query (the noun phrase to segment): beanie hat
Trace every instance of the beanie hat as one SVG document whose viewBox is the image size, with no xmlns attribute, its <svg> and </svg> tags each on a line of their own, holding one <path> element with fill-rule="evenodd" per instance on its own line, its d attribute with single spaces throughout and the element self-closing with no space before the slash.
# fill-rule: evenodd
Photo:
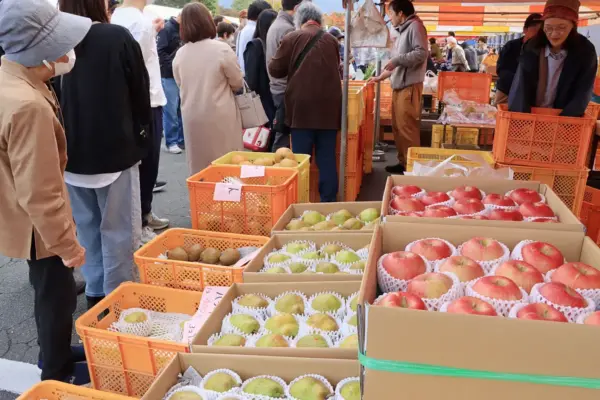
<svg viewBox="0 0 600 400">
<path fill-rule="evenodd" d="M 577 25 L 579 18 L 579 14 L 580 0 L 548 0 L 545 5 L 543 13 L 543 19 L 545 20 L 551 18 L 558 18 L 567 20 L 571 21 Z"/>
</svg>

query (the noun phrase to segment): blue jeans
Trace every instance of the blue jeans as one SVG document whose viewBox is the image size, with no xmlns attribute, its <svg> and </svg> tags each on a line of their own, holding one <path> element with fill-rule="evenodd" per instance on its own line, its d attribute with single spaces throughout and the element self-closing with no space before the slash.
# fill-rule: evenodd
<svg viewBox="0 0 600 400">
<path fill-rule="evenodd" d="M 337 202 L 338 183 L 336 150 L 337 130 L 299 129 L 291 128 L 292 150 L 295 153 L 311 155 L 312 157 L 314 147 L 316 162 L 319 172 L 319 190 L 321 202 Z"/>
<path fill-rule="evenodd" d="M 172 78 L 163 78 L 162 81 L 163 88 L 167 99 L 167 104 L 163 108 L 163 127 L 166 146 L 184 144 L 183 127 L 180 104 L 180 92 L 175 80 Z"/>
<path fill-rule="evenodd" d="M 81 270 L 86 282 L 86 296 L 91 297 L 103 297 L 109 294 L 123 282 L 133 281 L 133 253 L 137 248 L 141 232 L 141 225 L 139 185 L 139 169 L 137 165 L 121 173 L 116 181 L 105 187 L 97 189 L 78 187 L 67 184 L 79 241 L 86 251 L 86 261 Z"/>
</svg>

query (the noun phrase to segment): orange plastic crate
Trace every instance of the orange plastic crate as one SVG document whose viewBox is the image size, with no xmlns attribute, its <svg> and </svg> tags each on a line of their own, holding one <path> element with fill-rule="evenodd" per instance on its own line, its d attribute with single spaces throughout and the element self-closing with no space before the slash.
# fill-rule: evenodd
<svg viewBox="0 0 600 400">
<path fill-rule="evenodd" d="M 443 102 L 445 92 L 449 90 L 455 90 L 460 99 L 472 101 L 479 103 L 490 104 L 490 89 L 492 82 L 492 75 L 480 73 L 458 72 L 440 72 L 438 76 L 438 87 L 437 98 Z"/>
<path fill-rule="evenodd" d="M 270 236 L 271 228 L 290 205 L 297 202 L 298 192 L 298 173 L 294 170 L 290 170 L 278 168 L 265 168 L 265 176 L 261 177 L 240 179 L 241 166 L 212 165 L 187 179 L 193 229 L 266 236 Z M 216 183 L 232 177 L 243 182 L 240 202 L 218 201 L 213 200 Z"/>
<path fill-rule="evenodd" d="M 511 168 L 514 172 L 514 180 L 534 181 L 538 181 L 547 185 L 558 195 L 566 206 L 572 210 L 575 215 L 579 215 L 581 208 L 587 181 L 589 171 L 587 168 L 575 170 L 576 169 L 561 169 L 532 167 L 512 165 L 497 163 L 497 168 Z"/>
<path fill-rule="evenodd" d="M 600 190 L 589 186 L 586 186 L 582 205 L 579 217 L 581 221 L 586 227 L 586 234 L 597 243 L 600 243 Z"/>
<path fill-rule="evenodd" d="M 597 95 L 600 95 L 600 77 L 596 76 L 598 77 L 595 78 L 594 87 L 593 93 Z"/>
<path fill-rule="evenodd" d="M 83 342 L 93 387 L 98 390 L 112 392 L 137 397 L 142 397 L 160 372 L 178 352 L 189 353 L 189 346 L 185 344 L 108 331 L 107 328 L 118 319 L 122 311 L 131 308 L 141 308 L 159 312 L 180 313 L 194 315 L 198 308 L 202 293 L 135 283 L 124 283 L 99 303 L 76 320 L 76 329 Z"/>
<path fill-rule="evenodd" d="M 599 119 L 598 118 L 600 115 L 600 104 L 594 102 L 590 102 L 586 110 L 586 114 L 588 114 L 595 119 Z"/>
<path fill-rule="evenodd" d="M 63 382 L 53 381 L 42 381 L 31 388 L 31 389 L 19 396 L 17 400 L 132 400 L 134 398 L 112 393 L 100 391 L 80 386 L 71 385 Z"/>
<path fill-rule="evenodd" d="M 188 262 L 158 258 L 159 255 L 164 254 L 169 250 L 179 246 L 188 248 L 195 244 L 200 244 L 205 248 L 211 247 L 222 251 L 228 248 L 237 248 L 250 246 L 261 247 L 268 242 L 269 238 L 264 236 L 257 236 L 243 235 L 226 232 L 217 232 L 183 229 L 169 229 L 145 245 L 134 254 L 135 261 L 140 271 L 140 279 L 142 283 L 181 289 L 202 291 L 205 286 L 230 286 L 234 283 L 243 283 L 243 267 L 220 266 L 195 262 Z"/>
<path fill-rule="evenodd" d="M 506 105 L 500 105 L 497 114 L 493 148 L 494 157 L 497 162 L 538 167 L 544 167 L 580 169 L 586 166 L 589 146 L 596 119 L 588 115 L 580 118 L 558 116 L 560 110 L 552 109 L 532 108 L 532 114 L 509 112 Z"/>
</svg>

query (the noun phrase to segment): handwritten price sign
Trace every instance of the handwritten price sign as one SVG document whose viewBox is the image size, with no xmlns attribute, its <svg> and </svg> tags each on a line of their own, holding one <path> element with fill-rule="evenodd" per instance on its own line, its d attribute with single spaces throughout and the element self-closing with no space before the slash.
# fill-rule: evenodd
<svg viewBox="0 0 600 400">
<path fill-rule="evenodd" d="M 242 178 L 263 177 L 265 176 L 265 167 L 263 166 L 247 165 L 242 165 L 241 168 L 241 172 L 240 177 Z"/>
<path fill-rule="evenodd" d="M 221 201 L 240 202 L 241 196 L 242 185 L 238 184 L 228 183 L 216 183 L 215 188 L 213 199 L 215 201 Z"/>
</svg>

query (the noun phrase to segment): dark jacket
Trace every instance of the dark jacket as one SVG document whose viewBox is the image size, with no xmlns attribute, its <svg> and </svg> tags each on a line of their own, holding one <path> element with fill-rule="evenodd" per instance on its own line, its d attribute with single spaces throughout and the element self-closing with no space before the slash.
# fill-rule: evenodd
<svg viewBox="0 0 600 400">
<path fill-rule="evenodd" d="M 286 119 L 286 124 L 292 128 L 303 129 L 321 129 L 336 130 L 340 129 L 341 119 L 342 88 L 339 73 L 340 58 L 338 41 L 330 33 L 324 33 L 314 46 L 307 54 L 299 68 L 295 73 L 290 74 L 301 52 L 309 42 L 317 33 L 320 28 L 314 25 L 310 25 L 302 29 L 292 32 L 284 37 L 276 54 L 269 63 L 269 72 L 272 77 L 279 78 L 288 77 L 287 89 L 285 93 Z"/>
<path fill-rule="evenodd" d="M 275 117 L 275 107 L 270 88 L 270 82 L 267 69 L 264 44 L 261 39 L 255 38 L 248 44 L 244 53 L 245 73 L 245 79 L 250 89 L 255 92 L 260 96 L 263 107 L 269 120 L 269 126 Z"/>
<path fill-rule="evenodd" d="M 523 38 L 519 38 L 507 42 L 501 49 L 497 63 L 496 69 L 498 77 L 497 86 L 497 90 L 498 90 L 507 95 L 509 94 L 513 80 L 519 64 L 519 57 L 520 57 L 523 45 Z"/>
<path fill-rule="evenodd" d="M 76 58 L 75 66 L 70 73 L 57 80 L 58 91 L 66 133 L 68 161 L 66 168 L 68 172 L 87 175 L 124 171 L 137 163 L 145 156 L 147 149 L 147 136 L 151 134 L 151 113 L 149 79 L 140 47 L 128 30 L 120 26 L 109 24 L 95 24 L 81 43 L 75 48 Z"/>
<path fill-rule="evenodd" d="M 469 45 L 465 45 L 464 47 L 465 57 L 468 63 L 469 67 L 472 72 L 477 72 L 478 70 L 477 53 L 475 49 L 471 46 Z"/>
<path fill-rule="evenodd" d="M 597 58 L 594 45 L 581 34 L 576 34 L 567 48 L 567 56 L 559 79 L 556 96 L 553 108 L 563 110 L 561 115 L 578 117 L 583 115 L 591 99 L 597 70 Z M 535 105 L 537 96 L 539 72 L 539 62 L 540 52 L 545 51 L 545 45 L 538 45 L 537 39 L 531 39 L 525 46 L 509 95 L 509 110 L 517 112 L 530 112 Z"/>
<path fill-rule="evenodd" d="M 161 73 L 162 78 L 174 78 L 172 64 L 178 49 L 181 47 L 180 30 L 180 25 L 175 18 L 172 18 L 165 23 L 165 27 L 159 32 L 157 39 L 157 48 L 159 57 Z"/>
</svg>

